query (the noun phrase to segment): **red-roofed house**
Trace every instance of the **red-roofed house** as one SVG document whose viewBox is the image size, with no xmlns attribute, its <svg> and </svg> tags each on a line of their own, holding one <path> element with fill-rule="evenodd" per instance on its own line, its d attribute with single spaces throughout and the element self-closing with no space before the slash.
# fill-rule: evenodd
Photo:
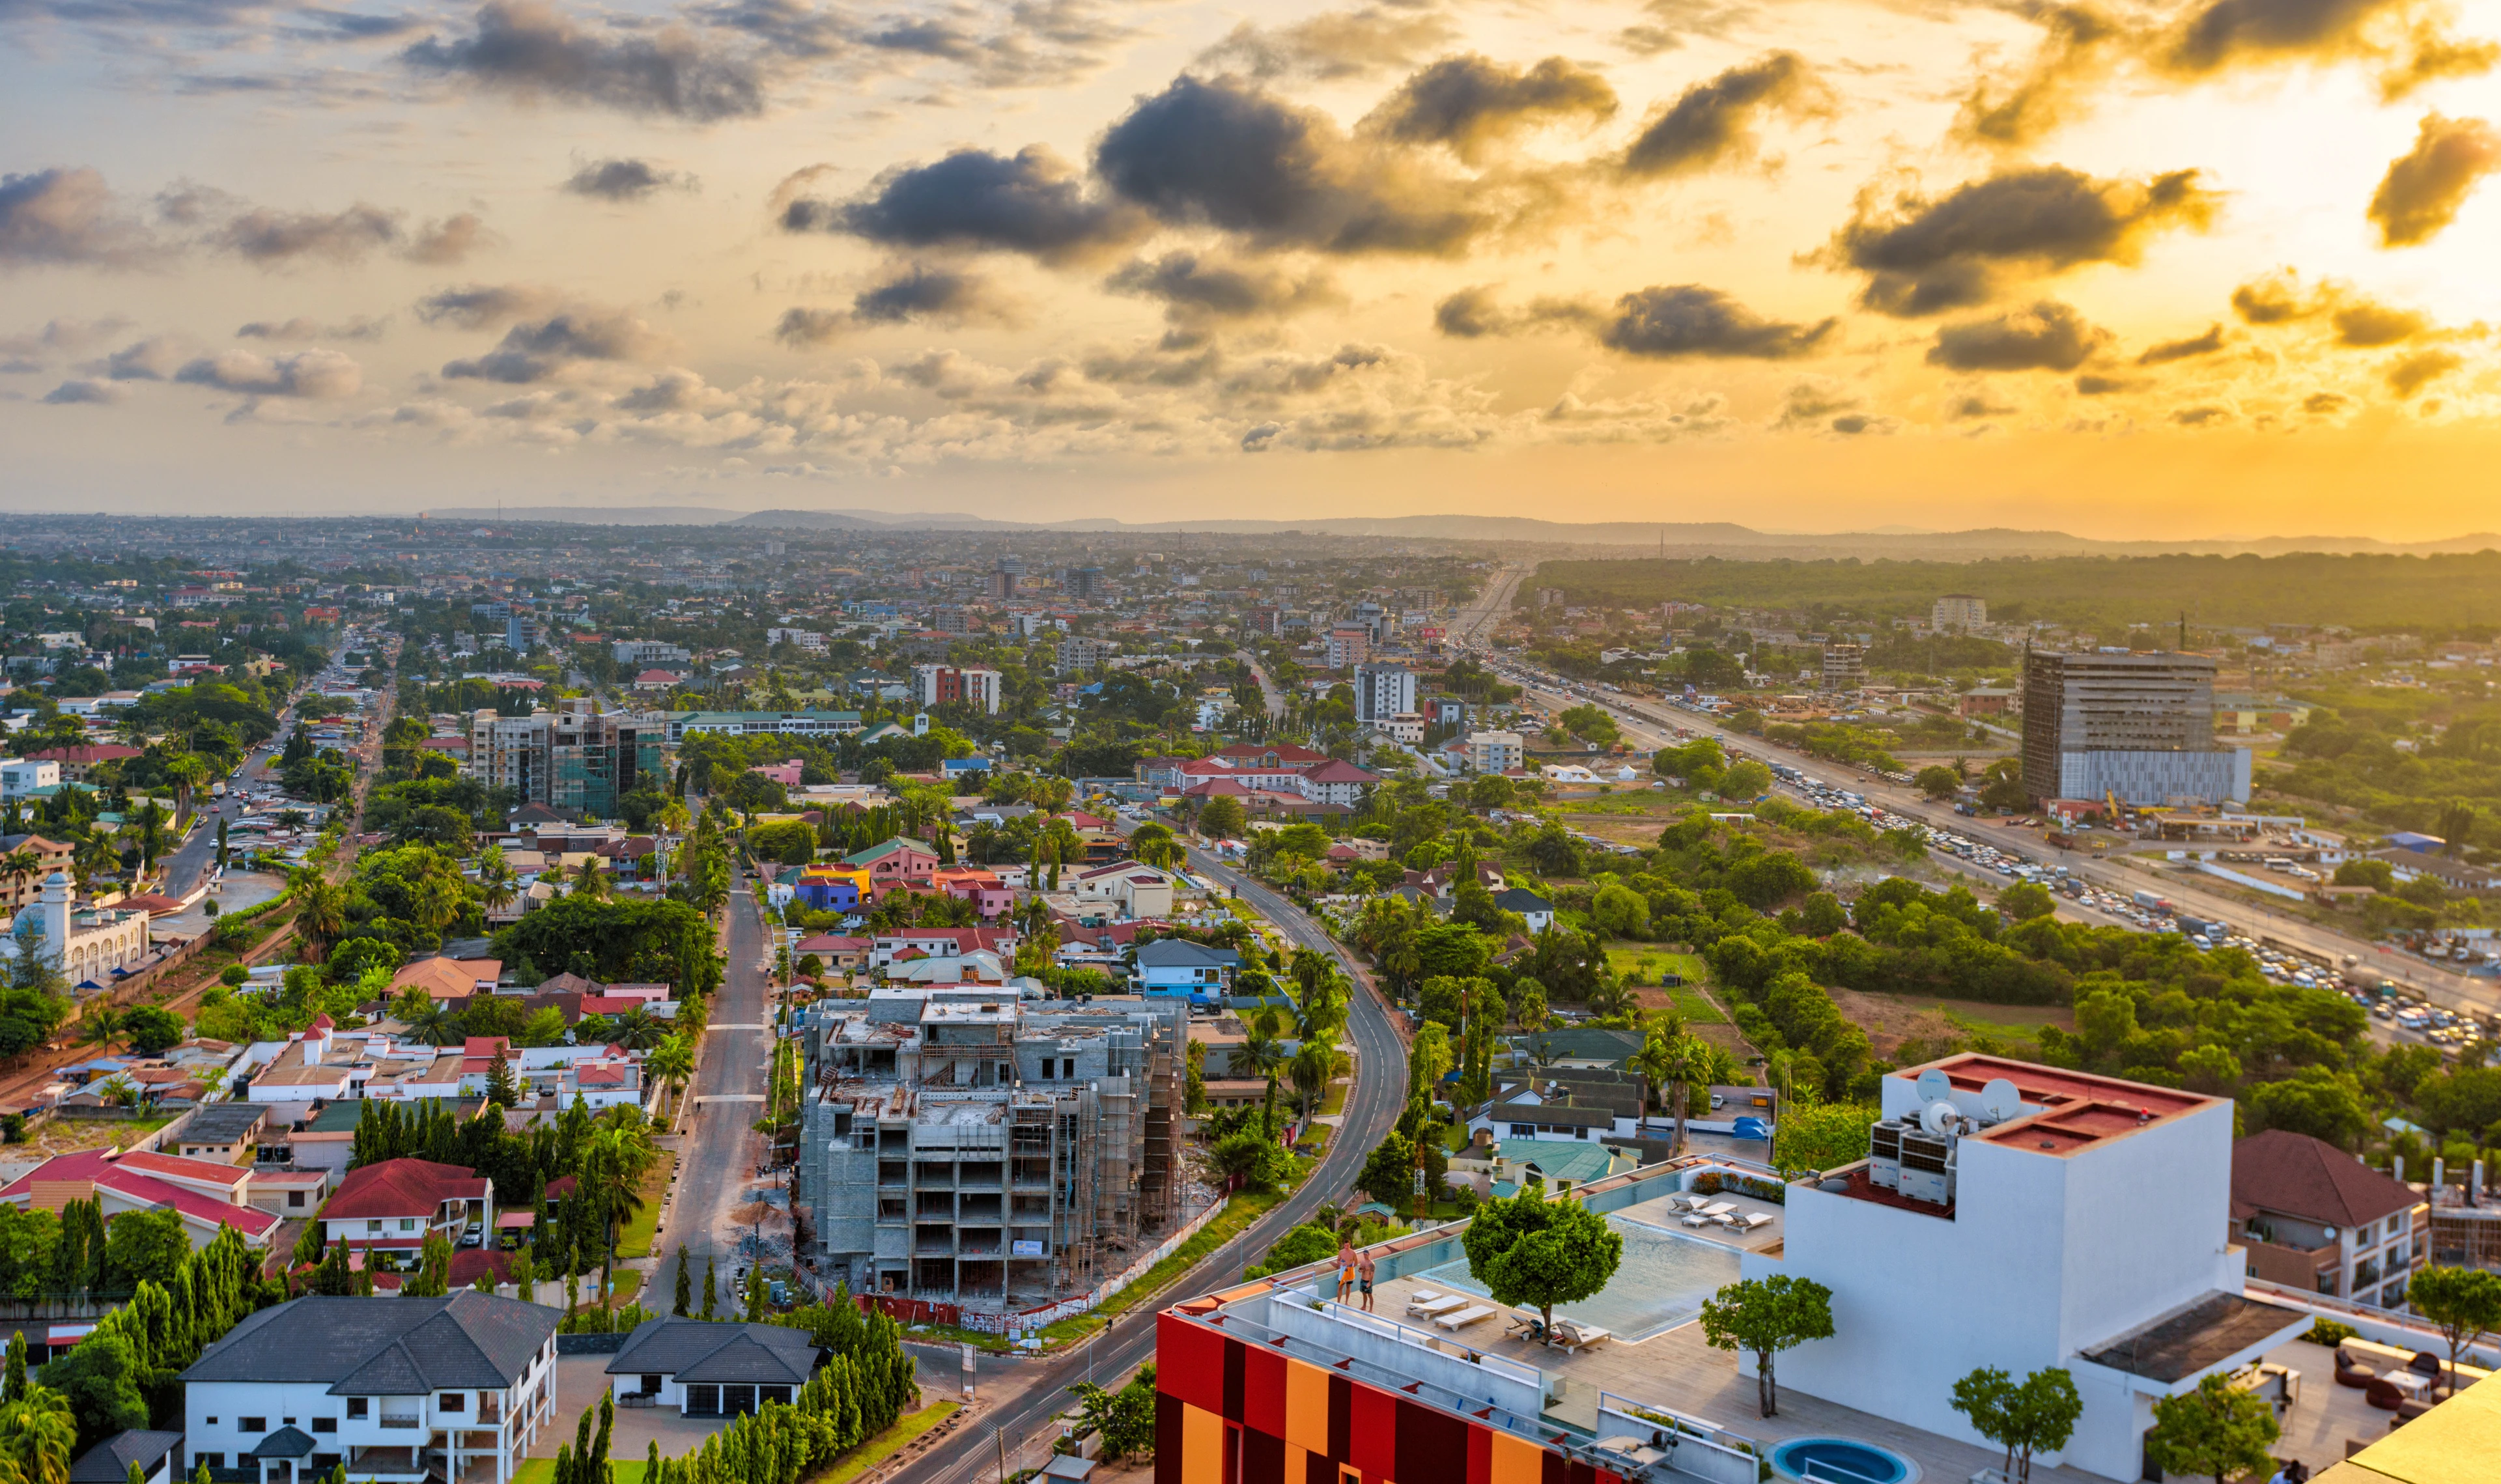
<svg viewBox="0 0 2501 1484">
<path fill-rule="evenodd" d="M 141 757 L 142 749 L 117 743 L 85 743 L 60 746 L 25 754 L 26 761 L 57 763 L 63 781 L 84 782 L 88 780 L 91 771 L 102 764 Z"/>
<path fill-rule="evenodd" d="M 2429 1261 L 2431 1206 L 2421 1192 L 2325 1141 L 2290 1131 L 2271 1130 L 2237 1141 L 2231 1150 L 2231 1241 L 2245 1249 L 2250 1276 L 2296 1289 L 2402 1312 L 2409 1279 Z"/>
<path fill-rule="evenodd" d="M 457 1244 L 468 1232 L 483 1235 L 493 1226 L 493 1183 L 470 1169 L 406 1157 L 351 1170 L 320 1214 L 326 1239 L 380 1251 L 387 1262 L 394 1253 L 414 1264 L 427 1236 L 439 1232 Z"/>
<path fill-rule="evenodd" d="M 857 968 L 867 961 L 873 946 L 871 939 L 828 934 L 807 938 L 797 943 L 794 952 L 800 956 L 814 954 L 830 969 L 846 973 Z"/>
<path fill-rule="evenodd" d="M 195 1250 L 205 1247 L 224 1227 L 236 1230 L 250 1246 L 265 1248 L 282 1218 L 245 1204 L 251 1171 L 229 1165 L 138 1151 L 125 1154 L 96 1149 L 50 1159 L 0 1191 L 0 1202 L 27 1209 L 58 1211 L 72 1200 L 97 1200 L 106 1219 L 136 1211 L 173 1210 L 179 1217 Z"/>
<path fill-rule="evenodd" d="M 1013 908 L 1014 893 L 994 872 L 979 865 L 937 868 L 932 876 L 933 886 L 950 896 L 972 901 L 981 916 L 986 919 L 998 917 Z"/>
<path fill-rule="evenodd" d="M 1301 775 L 1299 787 L 1305 797 L 1316 802 L 1354 808 L 1361 804 L 1369 790 L 1381 782 L 1380 776 L 1345 761 L 1332 759 L 1311 767 Z"/>
<path fill-rule="evenodd" d="M 1005 958 L 1013 953 L 1019 936 L 1012 929 L 904 928 L 874 936 L 869 961 L 877 967 L 884 967 L 917 950 L 922 957 L 947 958 L 987 950 Z"/>
</svg>

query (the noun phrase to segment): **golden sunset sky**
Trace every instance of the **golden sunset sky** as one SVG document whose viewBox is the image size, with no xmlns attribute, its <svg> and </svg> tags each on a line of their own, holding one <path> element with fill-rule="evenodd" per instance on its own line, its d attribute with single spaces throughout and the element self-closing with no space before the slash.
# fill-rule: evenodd
<svg viewBox="0 0 2501 1484">
<path fill-rule="evenodd" d="M 2104 537 L 2350 534 L 2409 541 L 2501 527 L 2490 474 L 2501 451 L 2501 1 L 2204 0 L 2148 6 L 1815 1 L 1231 6 L 1102 0 L 420 4 L 261 5 L 243 0 L 0 0 L 0 508 L 367 513 L 494 503 L 957 511 L 1014 519 L 1511 512 L 1558 520 L 1730 520 L 1776 531 L 2010 525 Z"/>
</svg>

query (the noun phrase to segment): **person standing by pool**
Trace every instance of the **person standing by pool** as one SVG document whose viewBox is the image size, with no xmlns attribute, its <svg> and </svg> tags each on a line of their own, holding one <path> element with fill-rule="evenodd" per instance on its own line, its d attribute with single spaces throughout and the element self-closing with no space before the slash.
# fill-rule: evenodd
<svg viewBox="0 0 2501 1484">
<path fill-rule="evenodd" d="M 1375 1307 L 1375 1296 L 1376 1268 L 1373 1256 L 1367 1248 L 1358 1257 L 1358 1270 L 1362 1311 L 1373 1312 Z"/>
<path fill-rule="evenodd" d="M 1336 1301 L 1342 1303 L 1348 1299 L 1354 1283 L 1356 1270 L 1355 1255 L 1350 1237 L 1342 1236 L 1341 1246 L 1336 1261 L 1337 1270 Z"/>
</svg>

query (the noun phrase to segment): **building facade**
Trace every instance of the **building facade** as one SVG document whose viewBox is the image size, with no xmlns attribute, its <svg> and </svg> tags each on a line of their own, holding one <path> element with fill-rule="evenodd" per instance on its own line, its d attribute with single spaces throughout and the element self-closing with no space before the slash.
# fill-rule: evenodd
<svg viewBox="0 0 2501 1484">
<path fill-rule="evenodd" d="M 1354 673 L 1355 718 L 1359 724 L 1383 725 L 1399 716 L 1417 712 L 1417 676 L 1403 665 L 1385 663 L 1358 664 Z"/>
<path fill-rule="evenodd" d="M 2034 803 L 2056 798 L 2098 799 L 2114 794 L 2126 805 L 2159 805 L 2189 798 L 2211 804 L 2249 798 L 2251 768 L 2247 750 L 2218 746 L 2214 740 L 2214 660 L 2201 655 L 2164 652 L 2033 653 L 2024 660 L 2021 753 L 2024 790 Z"/>
<path fill-rule="evenodd" d="M 1937 631 L 1959 630 L 1965 632 L 1976 631 L 1986 624 L 1986 604 L 1981 597 L 1965 594 L 1947 594 L 1936 599 L 1932 605 L 1930 626 Z"/>
</svg>

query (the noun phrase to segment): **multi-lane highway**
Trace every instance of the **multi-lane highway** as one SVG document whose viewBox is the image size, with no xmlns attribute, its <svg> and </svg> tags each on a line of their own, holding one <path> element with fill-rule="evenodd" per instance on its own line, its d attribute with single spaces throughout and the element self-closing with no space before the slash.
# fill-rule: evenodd
<svg viewBox="0 0 2501 1484">
<path fill-rule="evenodd" d="M 1878 808 L 2022 856 L 2059 866 L 2088 883 L 2125 895 L 2142 890 L 2157 891 L 2181 912 L 2227 921 L 2240 930 L 2332 965 L 2353 956 L 2371 973 L 2423 991 L 2432 1003 L 2451 1009 L 2501 1010 L 2501 986 L 2451 973 L 2383 945 L 2361 941 L 2310 922 L 2199 884 L 2191 875 L 2049 846 L 2038 832 L 1985 819 L 1955 815 L 1916 790 L 1856 769 L 1790 753 L 1761 739 L 1733 732 L 1705 715 L 1590 690 L 1567 689 L 1506 662 L 1496 661 L 1514 683 L 1525 683 L 1529 699 L 1554 709 L 1594 702 L 1615 716 L 1630 743 L 1649 748 L 1676 743 L 1675 728 L 1717 738 L 1726 746 L 1750 754 L 1792 759 L 1799 767 L 1860 794 Z"/>
</svg>

